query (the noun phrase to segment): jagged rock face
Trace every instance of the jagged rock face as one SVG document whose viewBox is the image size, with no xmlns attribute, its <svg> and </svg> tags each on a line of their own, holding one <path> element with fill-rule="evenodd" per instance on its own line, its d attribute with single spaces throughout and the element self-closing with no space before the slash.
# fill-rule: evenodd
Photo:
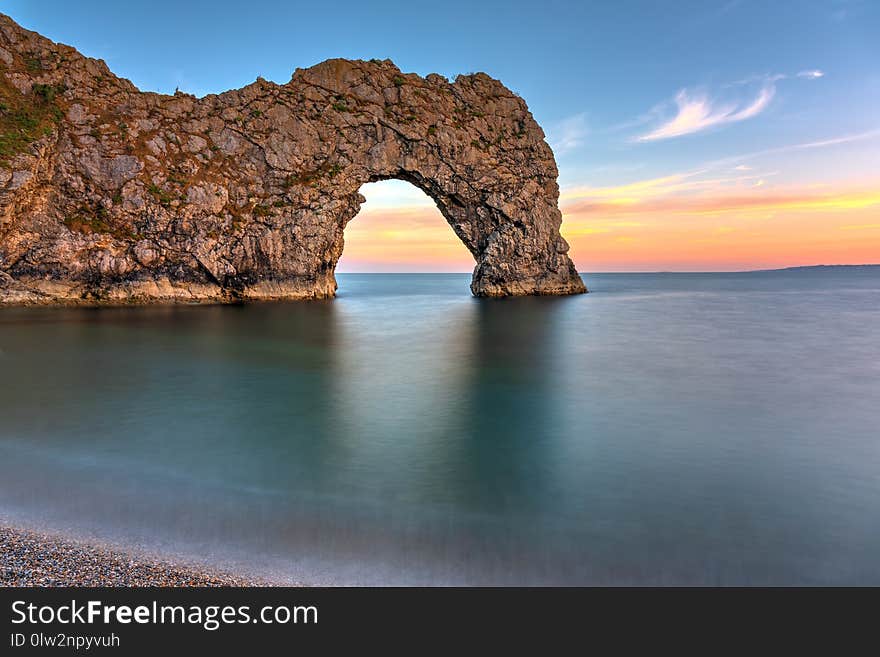
<svg viewBox="0 0 880 657">
<path fill-rule="evenodd" d="M 0 303 L 215 301 L 260 298 L 323 298 L 335 294 L 334 268 L 343 250 L 343 230 L 365 199 L 357 192 L 364 183 L 393 178 L 409 181 L 428 194 L 476 260 L 471 291 L 480 296 L 578 293 L 586 290 L 567 254 L 568 246 L 559 233 L 557 169 L 551 150 L 523 100 L 483 73 L 460 77 L 453 83 L 438 75 L 403 74 L 389 61 L 329 60 L 308 69 L 298 69 L 286 85 L 260 80 L 241 89 L 200 98 L 181 93 L 171 96 L 140 92 L 129 81 L 115 77 L 104 64 L 26 30 L 0 14 Z"/>
</svg>

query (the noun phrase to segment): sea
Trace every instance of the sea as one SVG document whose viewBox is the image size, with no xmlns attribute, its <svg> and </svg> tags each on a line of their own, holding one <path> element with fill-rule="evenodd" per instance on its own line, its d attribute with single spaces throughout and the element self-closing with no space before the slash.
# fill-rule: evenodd
<svg viewBox="0 0 880 657">
<path fill-rule="evenodd" d="M 880 267 L 822 267 L 749 273 L 582 274 L 591 294 L 557 298 L 476 299 L 469 294 L 469 274 L 340 274 L 336 300 L 220 306 L 0 309 L 0 516 L 5 522 L 241 572 L 289 585 L 880 585 Z"/>
</svg>

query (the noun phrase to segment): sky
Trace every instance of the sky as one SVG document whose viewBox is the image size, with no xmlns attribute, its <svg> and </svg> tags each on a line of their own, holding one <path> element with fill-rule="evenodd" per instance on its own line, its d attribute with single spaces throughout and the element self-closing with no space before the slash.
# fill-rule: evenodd
<svg viewBox="0 0 880 657">
<path fill-rule="evenodd" d="M 765 0 L 568 2 L 507 0 L 503 2 L 337 1 L 332 3 L 216 0 L 212 2 L 0 0 L 0 10 L 25 26 L 107 62 L 112 70 L 144 90 L 206 94 L 244 86 L 259 76 L 284 84 L 295 70 L 332 57 L 393 59 L 403 71 L 447 76 L 483 70 L 522 96 L 546 133 L 559 165 L 564 234 L 580 271 L 721 271 L 817 264 L 880 263 L 880 3 L 875 0 Z M 406 182 L 390 181 L 363 186 L 367 202 L 348 227 L 340 271 L 470 271 L 475 263 L 428 197 Z"/>
</svg>

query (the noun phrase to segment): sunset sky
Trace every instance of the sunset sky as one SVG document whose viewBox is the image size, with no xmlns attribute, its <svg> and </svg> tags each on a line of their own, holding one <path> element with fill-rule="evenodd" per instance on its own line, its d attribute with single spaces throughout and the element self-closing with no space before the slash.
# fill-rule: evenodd
<svg viewBox="0 0 880 657">
<path fill-rule="evenodd" d="M 869 0 L 670 2 L 519 2 L 310 2 L 69 2 L 5 0 L 0 9 L 25 26 L 105 60 L 116 73 L 145 89 L 172 93 L 175 87 L 198 96 L 248 84 L 259 75 L 283 84 L 294 70 L 330 57 L 391 58 L 405 71 L 448 75 L 483 70 L 524 97 L 554 148 L 559 165 L 564 234 L 580 271 L 733 270 L 817 264 L 880 262 L 880 3 Z M 427 197 L 404 182 L 383 182 L 362 189 L 368 201 L 346 231 L 346 247 L 339 271 L 470 271 L 474 262 Z"/>
</svg>

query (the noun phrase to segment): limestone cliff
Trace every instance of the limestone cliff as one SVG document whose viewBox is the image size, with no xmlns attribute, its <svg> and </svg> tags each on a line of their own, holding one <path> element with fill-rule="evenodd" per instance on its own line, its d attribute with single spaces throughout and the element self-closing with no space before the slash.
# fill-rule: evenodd
<svg viewBox="0 0 880 657">
<path fill-rule="evenodd" d="M 484 73 L 461 76 L 453 83 L 438 75 L 403 74 L 391 61 L 330 60 L 295 72 L 287 84 L 279 85 L 260 79 L 244 88 L 202 98 L 180 93 L 171 96 L 141 92 L 127 80 L 114 76 L 103 62 L 86 58 L 72 48 L 52 42 L 0 15 L 0 303 L 109 303 L 331 297 L 336 292 L 334 269 L 343 248 L 343 231 L 364 200 L 357 190 L 366 182 L 393 178 L 407 180 L 426 192 L 476 259 L 471 291 L 480 296 L 578 293 L 586 290 L 567 254 L 568 246 L 559 233 L 557 169 L 552 152 L 523 100 Z"/>
</svg>

